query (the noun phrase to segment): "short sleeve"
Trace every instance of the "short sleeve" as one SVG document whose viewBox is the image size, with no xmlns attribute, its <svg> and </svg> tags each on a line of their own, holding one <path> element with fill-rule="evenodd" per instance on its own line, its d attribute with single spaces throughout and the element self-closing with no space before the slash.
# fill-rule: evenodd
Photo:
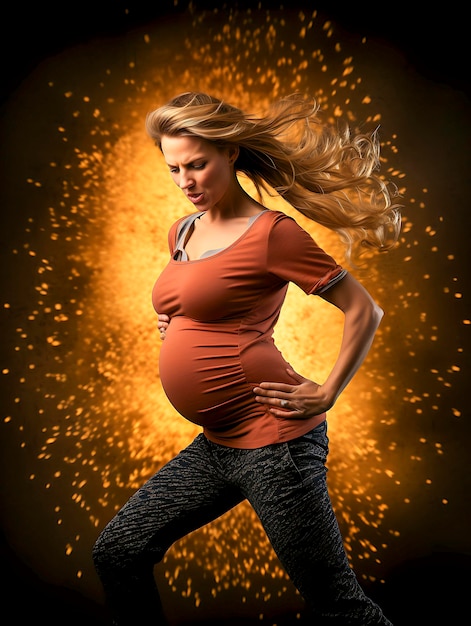
<svg viewBox="0 0 471 626">
<path fill-rule="evenodd" d="M 307 294 L 318 294 L 325 290 L 332 284 L 343 277 L 347 273 L 336 261 L 321 248 L 317 244 L 310 234 L 306 231 L 292 218 L 280 212 L 279 217 L 273 223 L 270 231 L 267 250 L 267 268 L 270 273 L 285 281 L 295 283 Z"/>
</svg>

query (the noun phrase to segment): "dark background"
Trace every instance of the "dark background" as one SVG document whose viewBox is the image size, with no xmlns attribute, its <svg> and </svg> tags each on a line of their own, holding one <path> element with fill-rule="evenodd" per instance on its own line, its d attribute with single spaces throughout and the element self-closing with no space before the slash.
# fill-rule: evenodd
<svg viewBox="0 0 471 626">
<path fill-rule="evenodd" d="M 119 36 L 164 14 L 171 15 L 187 10 L 184 3 L 174 5 L 173 1 L 146 2 L 96 1 L 85 0 L 78 4 L 36 3 L 27 7 L 19 2 L 2 10 L 0 46 L 2 67 L 0 99 L 3 103 L 42 60 L 68 47 L 101 36 Z M 329 17 L 348 32 L 381 40 L 402 51 L 410 65 L 426 78 L 452 87 L 469 96 L 469 67 L 467 17 L 461 4 L 449 3 L 436 9 L 429 4 L 417 11 L 410 2 L 345 4 L 334 2 L 298 2 L 297 6 L 315 9 Z M 2 569 L 6 579 L 3 585 L 4 606 L 16 610 L 15 617 L 5 623 L 28 624 L 47 616 L 48 624 L 102 624 L 101 609 L 71 591 L 53 588 L 45 584 L 16 557 L 5 541 L 1 541 Z M 394 573 L 389 582 L 386 597 L 377 596 L 386 608 L 406 607 L 409 600 L 403 589 L 409 588 L 411 595 L 418 585 L 429 591 L 430 611 L 427 615 L 412 615 L 410 623 L 422 625 L 433 619 L 434 594 L 448 595 L 449 599 L 446 615 L 437 613 L 435 617 L 450 625 L 457 623 L 462 611 L 468 611 L 467 603 L 471 566 L 469 555 L 433 555 Z M 200 1 L 196 6 L 204 8 L 231 6 L 250 7 L 254 2 L 221 3 Z M 448 587 L 439 589 L 434 586 L 434 573 L 438 570 L 447 572 Z M 395 584 L 403 591 L 400 597 L 395 595 Z M 279 626 L 285 623 L 280 615 Z"/>
<path fill-rule="evenodd" d="M 21 3 L 11 3 L 2 12 L 0 45 L 2 66 L 1 89 L 2 100 L 44 58 L 57 53 L 67 47 L 100 36 L 118 36 L 133 28 L 140 26 L 163 15 L 176 15 L 187 10 L 185 1 L 174 6 L 173 0 L 160 0 L 152 2 L 145 0 L 124 2 L 120 0 L 84 0 L 78 4 L 34 3 L 26 7 Z M 411 64 L 424 76 L 453 86 L 469 94 L 468 20 L 462 3 L 448 2 L 436 8 L 427 3 L 420 8 L 410 2 L 400 1 L 389 3 L 374 2 L 348 3 L 298 0 L 295 6 L 323 13 L 351 33 L 374 37 L 388 42 L 403 52 Z M 257 3 L 250 0 L 231 2 L 200 0 L 195 4 L 200 9 L 218 7 L 221 12 L 232 7 L 254 7 Z M 271 2 L 263 2 L 263 6 L 269 6 Z"/>
</svg>

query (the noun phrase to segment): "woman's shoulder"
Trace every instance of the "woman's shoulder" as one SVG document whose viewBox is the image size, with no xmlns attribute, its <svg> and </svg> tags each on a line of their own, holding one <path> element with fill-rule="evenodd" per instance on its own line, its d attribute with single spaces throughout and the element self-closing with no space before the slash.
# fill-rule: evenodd
<svg viewBox="0 0 471 626">
<path fill-rule="evenodd" d="M 281 210 L 269 210 L 265 212 L 267 215 L 266 219 L 270 225 L 270 229 L 274 229 L 277 231 L 286 231 L 289 233 L 295 231 L 300 231 L 304 232 L 304 230 L 298 223 L 294 217 L 286 213 Z"/>
<path fill-rule="evenodd" d="M 284 222 L 285 223 L 297 223 L 293 217 L 282 211 L 273 209 L 269 209 L 263 212 L 266 217 L 267 221 L 274 223 Z"/>
</svg>

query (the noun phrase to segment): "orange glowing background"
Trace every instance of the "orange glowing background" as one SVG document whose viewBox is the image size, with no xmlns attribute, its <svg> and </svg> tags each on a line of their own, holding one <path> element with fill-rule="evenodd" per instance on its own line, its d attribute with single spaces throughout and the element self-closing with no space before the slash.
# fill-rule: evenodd
<svg viewBox="0 0 471 626">
<path fill-rule="evenodd" d="M 352 125 L 379 127 L 383 148 L 382 172 L 402 190 L 405 207 L 401 246 L 390 254 L 371 257 L 365 267 L 352 270 L 387 312 L 367 361 L 330 414 L 329 487 L 350 558 L 362 583 L 379 595 L 403 563 L 434 555 L 469 555 L 469 470 L 468 466 L 469 408 L 469 253 L 460 228 L 469 235 L 469 214 L 461 217 L 460 195 L 469 190 L 469 169 L 456 170 L 451 159 L 464 151 L 466 136 L 457 132 L 467 115 L 466 98 L 445 85 L 438 86 L 405 66 L 402 54 L 380 42 L 351 36 L 315 9 L 198 9 L 197 3 L 114 37 L 100 37 L 44 59 L 5 102 L 2 112 L 2 416 L 2 525 L 8 547 L 40 580 L 101 604 L 101 592 L 91 561 L 91 547 L 100 530 L 136 488 L 199 432 L 174 412 L 161 389 L 158 374 L 159 341 L 150 296 L 154 280 L 168 259 L 167 230 L 177 217 L 192 210 L 172 182 L 158 152 L 144 132 L 145 113 L 181 91 L 202 90 L 222 96 L 238 106 L 258 112 L 274 98 L 299 90 L 318 97 L 329 119 L 344 115 Z M 165 604 L 176 620 L 224 616 L 230 602 L 233 614 L 270 625 L 285 612 L 298 618 L 303 606 L 275 557 L 252 510 L 244 505 L 175 545 L 156 572 Z M 278 345 L 299 371 L 322 381 L 334 361 L 340 340 L 342 318 L 330 306 L 291 287 L 276 333 Z M 343 250 L 335 236 L 308 221 L 275 198 L 265 198 L 268 206 L 290 212 L 341 263 Z M 443 129 L 437 121 L 444 109 L 454 125 Z M 440 145 L 440 162 L 431 160 L 432 145 Z M 435 122 L 432 139 L 428 120 Z"/>
</svg>

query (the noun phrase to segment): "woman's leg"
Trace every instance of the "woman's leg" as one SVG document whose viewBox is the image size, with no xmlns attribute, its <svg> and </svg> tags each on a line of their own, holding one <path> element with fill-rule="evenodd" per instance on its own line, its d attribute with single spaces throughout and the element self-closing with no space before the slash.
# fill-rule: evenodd
<svg viewBox="0 0 471 626">
<path fill-rule="evenodd" d="M 290 442 L 252 451 L 245 451 L 244 474 L 240 478 L 246 489 L 245 494 L 259 517 L 273 547 L 286 571 L 316 617 L 315 625 L 348 626 L 392 626 L 380 609 L 362 590 L 348 561 L 343 542 L 327 490 L 325 462 L 328 452 L 328 442 L 326 424 L 322 424 L 306 435 Z"/>
<path fill-rule="evenodd" d="M 169 547 L 177 540 L 215 519 L 243 500 L 239 491 L 226 482 L 213 463 L 211 452 L 204 437 L 200 434 L 189 446 L 163 467 L 136 492 L 104 529 L 97 540 L 93 550 L 94 563 L 103 586 L 114 624 L 121 626 L 130 626 L 166 623 L 153 573 L 153 566 L 161 561 Z"/>
</svg>

